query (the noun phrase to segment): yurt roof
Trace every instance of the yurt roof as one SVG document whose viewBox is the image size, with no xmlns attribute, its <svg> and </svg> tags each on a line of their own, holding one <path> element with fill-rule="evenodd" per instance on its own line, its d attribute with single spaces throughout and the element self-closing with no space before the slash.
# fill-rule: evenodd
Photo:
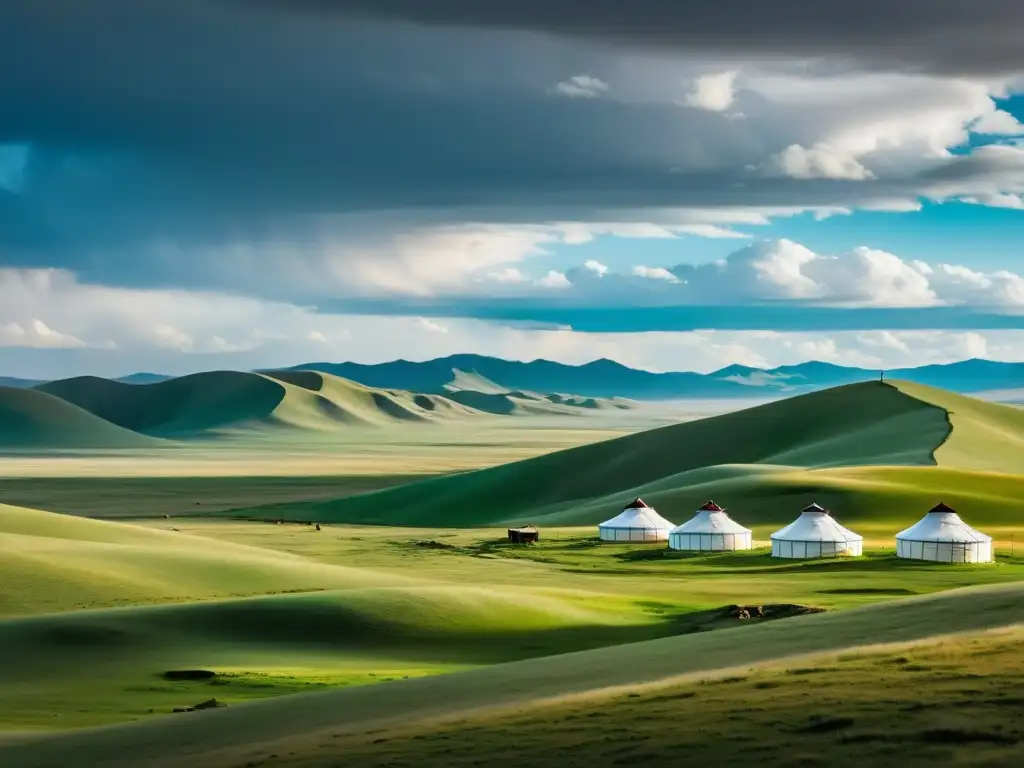
<svg viewBox="0 0 1024 768">
<path fill-rule="evenodd" d="M 698 509 L 695 515 L 688 521 L 672 529 L 671 534 L 750 534 L 751 530 L 746 528 L 731 519 L 723 509 L 711 500 Z"/>
<path fill-rule="evenodd" d="M 945 504 L 940 504 L 931 510 L 919 521 L 909 528 L 898 533 L 895 538 L 910 541 L 971 543 L 976 542 L 991 542 L 991 537 L 976 530 L 963 521 L 957 513 Z"/>
<path fill-rule="evenodd" d="M 863 537 L 846 528 L 840 524 L 822 507 L 815 503 L 806 507 L 795 521 L 770 535 L 772 540 L 838 542 L 861 541 Z"/>
<path fill-rule="evenodd" d="M 952 513 L 956 514 L 955 510 L 943 502 L 941 502 L 938 504 L 929 511 L 929 513 Z"/>
<path fill-rule="evenodd" d="M 627 509 L 641 509 L 650 508 L 649 505 L 644 502 L 642 498 L 638 497 L 624 507 Z"/>
<path fill-rule="evenodd" d="M 661 516 L 652 508 L 647 506 L 637 507 L 631 504 L 615 517 L 600 524 L 599 528 L 660 530 L 671 530 L 675 525 Z"/>
</svg>

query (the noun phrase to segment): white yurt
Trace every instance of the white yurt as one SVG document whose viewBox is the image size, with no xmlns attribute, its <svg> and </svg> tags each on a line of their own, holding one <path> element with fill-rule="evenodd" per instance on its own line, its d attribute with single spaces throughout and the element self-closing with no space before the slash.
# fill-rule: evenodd
<svg viewBox="0 0 1024 768">
<path fill-rule="evenodd" d="M 915 525 L 897 534 L 897 556 L 901 558 L 946 562 L 969 562 L 974 563 L 989 562 L 993 560 L 992 538 L 974 529 L 963 521 L 955 510 L 941 502 L 932 509 Z"/>
<path fill-rule="evenodd" d="M 713 501 L 708 501 L 698 509 L 694 517 L 671 530 L 669 536 L 669 547 L 676 550 L 695 551 L 712 551 L 749 550 L 752 546 L 752 531 L 733 521 L 723 508 Z"/>
<path fill-rule="evenodd" d="M 675 525 L 662 517 L 640 498 L 635 498 L 619 515 L 599 525 L 599 536 L 601 540 L 627 542 L 654 542 L 667 540 L 669 532 Z"/>
<path fill-rule="evenodd" d="M 792 523 L 771 535 L 773 557 L 801 559 L 844 556 L 858 556 L 862 554 L 863 538 L 838 523 L 827 510 L 815 502 L 803 509 L 800 516 Z"/>
</svg>

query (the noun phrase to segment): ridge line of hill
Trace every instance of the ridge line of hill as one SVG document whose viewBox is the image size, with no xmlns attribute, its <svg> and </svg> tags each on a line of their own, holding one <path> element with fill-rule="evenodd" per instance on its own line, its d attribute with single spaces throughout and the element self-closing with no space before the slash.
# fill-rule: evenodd
<svg viewBox="0 0 1024 768">
<path fill-rule="evenodd" d="M 480 384 L 494 391 L 476 391 L 454 385 L 437 394 L 370 387 L 322 372 L 292 369 L 265 372 L 209 371 L 158 381 L 128 383 L 86 375 L 27 387 L 0 388 L 0 448 L 37 448 L 92 447 L 139 447 L 148 438 L 183 440 L 257 433 L 283 429 L 327 432 L 361 426 L 379 426 L 399 423 L 436 423 L 478 416 L 577 415 L 590 410 L 632 408 L 626 402 L 524 392 L 501 392 L 481 378 Z M 71 436 L 64 438 L 58 412 L 71 422 Z M 67 406 L 46 410 L 40 403 L 48 397 Z M 92 420 L 92 429 L 74 428 L 75 421 Z M 461 385 L 472 385 L 474 379 L 463 377 Z"/>
<path fill-rule="evenodd" d="M 825 390 L 717 416 L 657 428 L 502 465 L 333 500 L 252 509 L 249 513 L 336 522 L 425 526 L 476 526 L 523 522 L 556 513 L 560 524 L 593 524 L 611 515 L 587 505 L 619 494 L 623 499 L 638 487 L 680 478 L 683 474 L 718 472 L 719 479 L 743 483 L 765 475 L 756 468 L 784 470 L 874 466 L 935 466 L 935 450 L 949 434 L 949 422 L 943 407 L 897 387 L 873 381 Z M 696 508 L 686 488 L 670 485 L 651 493 L 651 502 L 667 504 L 663 513 Z M 579 508 L 578 518 L 567 511 Z"/>
<path fill-rule="evenodd" d="M 939 405 L 932 403 L 927 403 L 941 412 L 947 425 L 947 431 L 936 446 L 931 449 L 930 456 L 932 463 L 937 466 L 939 462 L 937 456 L 938 452 L 949 440 L 953 433 L 954 426 L 949 411 L 945 408 Z M 914 397 L 914 395 L 905 391 L 900 387 L 905 383 L 898 380 L 890 380 L 883 383 L 896 389 L 907 396 Z"/>
</svg>

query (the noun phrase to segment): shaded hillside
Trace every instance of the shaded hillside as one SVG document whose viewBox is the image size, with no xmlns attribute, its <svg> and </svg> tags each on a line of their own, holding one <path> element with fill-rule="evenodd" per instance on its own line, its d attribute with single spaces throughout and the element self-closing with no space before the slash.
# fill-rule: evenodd
<svg viewBox="0 0 1024 768">
<path fill-rule="evenodd" d="M 81 377 L 56 381 L 41 385 L 36 389 L 56 396 L 125 429 L 150 435 L 173 436 L 196 434 L 223 427 L 268 419 L 283 402 L 287 392 L 282 385 L 259 375 L 227 371 L 218 371 L 196 374 L 150 384 L 129 384 L 96 377 Z"/>
<path fill-rule="evenodd" d="M 950 433 L 945 411 L 888 385 L 872 382 L 827 390 L 724 415 L 661 428 L 488 469 L 434 479 L 347 499 L 303 505 L 294 513 L 320 519 L 401 524 L 446 525 L 481 525 L 555 510 L 613 494 L 628 495 L 634 489 L 688 472 L 721 465 L 816 467 L 863 465 L 933 465 L 933 452 Z"/>
<path fill-rule="evenodd" d="M 421 398 L 411 393 L 375 390 L 327 375 L 308 371 L 271 372 L 266 375 L 231 371 L 213 371 L 147 384 L 128 384 L 95 377 L 83 377 L 52 382 L 38 387 L 117 425 L 144 434 L 181 437 L 197 436 L 255 428 L 289 428 L 327 430 L 359 425 L 433 420 L 440 415 L 472 415 L 471 411 L 437 396 Z"/>
<path fill-rule="evenodd" d="M 122 428 L 64 400 L 36 389 L 0 387 L 0 451 L 127 449 L 159 446 L 159 442 Z"/>
<path fill-rule="evenodd" d="M 618 401 L 613 404 L 584 398 L 547 397 L 518 392 L 490 393 L 458 389 L 438 395 L 369 387 L 320 372 L 301 370 L 280 370 L 261 374 L 230 371 L 203 372 L 164 381 L 132 384 L 95 377 L 80 377 L 41 384 L 31 391 L 53 395 L 112 424 L 140 434 L 180 439 L 238 433 L 242 431 L 285 429 L 328 431 L 361 426 L 375 426 L 405 423 L 441 423 L 486 415 L 570 415 L 605 407 L 629 407 Z"/>
</svg>

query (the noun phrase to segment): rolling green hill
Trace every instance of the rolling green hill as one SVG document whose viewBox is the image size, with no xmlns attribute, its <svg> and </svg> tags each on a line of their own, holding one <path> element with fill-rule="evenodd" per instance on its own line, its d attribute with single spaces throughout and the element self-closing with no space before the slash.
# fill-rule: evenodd
<svg viewBox="0 0 1024 768">
<path fill-rule="evenodd" d="M 183 439 L 285 429 L 327 431 L 356 427 L 420 423 L 443 423 L 484 415 L 569 415 L 603 407 L 607 404 L 591 399 L 458 389 L 442 394 L 419 394 L 407 391 L 371 388 L 324 373 L 300 370 L 256 372 L 210 371 L 151 383 L 131 384 L 95 377 L 80 377 L 41 384 L 31 391 L 55 396 L 122 429 L 150 436 Z M 624 408 L 626 403 L 608 401 L 607 407 Z M 464 383 L 485 386 L 483 382 L 467 379 Z"/>
<path fill-rule="evenodd" d="M 172 531 L 159 531 L 136 526 L 85 519 L 36 510 L 0 505 L 0 610 L 0 617 L 153 602 L 192 600 L 293 591 L 398 585 L 411 583 L 408 579 L 356 568 L 323 564 L 285 553 L 215 541 Z"/>
<path fill-rule="evenodd" d="M 665 427 L 509 464 L 330 502 L 303 505 L 295 514 L 311 515 L 318 519 L 401 524 L 452 525 L 480 525 L 525 517 L 535 519 L 610 496 L 623 499 L 638 488 L 662 493 L 683 483 L 703 484 L 709 480 L 750 476 L 794 468 L 818 468 L 869 465 L 932 465 L 934 453 L 951 430 L 944 409 L 888 385 L 872 382 L 828 390 L 720 416 Z M 560 523 L 599 522 L 602 517 L 588 514 L 578 518 L 559 518 Z M 603 516 L 618 502 L 611 500 L 604 504 Z"/>
<path fill-rule="evenodd" d="M 29 388 L 0 387 L 0 451 L 79 450 L 149 448 L 160 446 L 160 442 L 128 430 L 97 417 L 88 411 L 45 392 Z"/>
<path fill-rule="evenodd" d="M 639 493 L 670 519 L 685 519 L 706 497 L 723 501 L 750 523 L 782 522 L 815 497 L 846 516 L 924 513 L 942 492 L 950 503 L 965 503 L 991 514 L 987 519 L 1009 522 L 1021 484 L 1015 473 L 1024 470 L 1024 411 L 914 384 L 875 382 L 834 388 L 715 417 L 665 427 L 509 464 L 332 501 L 251 510 L 253 515 L 286 514 L 331 521 L 421 525 L 482 525 L 529 521 L 562 525 L 593 524 L 605 519 Z"/>
<path fill-rule="evenodd" d="M 262 374 L 215 370 L 149 384 L 126 384 L 96 377 L 83 377 L 42 384 L 39 389 L 55 395 L 119 426 L 141 433 L 182 438 L 255 429 L 282 428 L 329 430 L 352 426 L 431 421 L 438 418 L 475 415 L 473 411 L 438 396 L 419 396 L 408 392 L 376 390 L 325 374 L 303 371 L 285 371 Z"/>
<path fill-rule="evenodd" d="M 263 763 L 272 754 L 293 756 L 292 765 L 336 765 L 340 739 L 355 738 L 369 752 L 387 753 L 389 740 L 411 730 L 424 734 L 441 732 L 454 721 L 485 718 L 502 708 L 528 711 L 571 696 L 605 696 L 616 693 L 644 696 L 644 687 L 711 678 L 742 682 L 752 668 L 772 663 L 814 668 L 816 654 L 867 653 L 883 644 L 934 640 L 957 633 L 977 633 L 1024 623 L 1024 587 L 1016 584 L 950 591 L 939 595 L 899 600 L 861 608 L 708 632 L 703 632 L 492 666 L 484 669 L 261 701 L 190 715 L 155 719 L 117 727 L 13 737 L 0 744 L 0 762 L 7 768 L 53 768 L 66 765 L 70 755 L 81 768 L 137 765 L 206 767 Z M 548 747 L 544 727 L 531 733 L 531 742 Z M 908 666 L 903 675 L 932 668 Z M 888 663 L 908 665 L 891 654 Z"/>
<path fill-rule="evenodd" d="M 39 386 L 40 390 L 57 396 L 125 429 L 152 435 L 186 437 L 234 427 L 314 425 L 318 421 L 345 421 L 348 416 L 357 421 L 358 415 L 350 413 L 332 400 L 306 389 L 277 381 L 261 375 L 228 371 L 216 371 L 196 374 L 150 384 L 126 384 L 96 377 L 82 377 L 52 382 Z"/>
</svg>

